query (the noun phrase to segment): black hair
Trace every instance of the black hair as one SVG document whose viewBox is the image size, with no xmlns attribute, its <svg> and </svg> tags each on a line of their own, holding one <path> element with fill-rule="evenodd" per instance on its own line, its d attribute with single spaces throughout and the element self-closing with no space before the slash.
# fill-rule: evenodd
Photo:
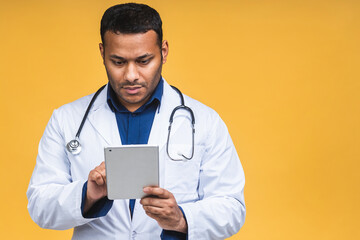
<svg viewBox="0 0 360 240">
<path fill-rule="evenodd" d="M 101 39 L 104 45 L 104 36 L 107 31 L 110 31 L 114 33 L 121 33 L 125 34 L 136 33 L 145 33 L 150 30 L 154 30 L 157 35 L 157 42 L 161 50 L 163 36 L 162 27 L 162 21 L 158 12 L 154 9 L 144 4 L 130 3 L 120 4 L 111 7 L 106 10 L 101 20 L 101 25 L 100 29 Z"/>
</svg>

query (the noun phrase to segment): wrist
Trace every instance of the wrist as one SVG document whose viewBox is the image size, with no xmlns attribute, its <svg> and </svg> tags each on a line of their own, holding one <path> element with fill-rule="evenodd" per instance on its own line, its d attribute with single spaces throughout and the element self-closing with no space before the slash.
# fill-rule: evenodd
<svg viewBox="0 0 360 240">
<path fill-rule="evenodd" d="M 87 213 L 89 209 L 93 206 L 96 201 L 91 200 L 87 198 L 85 199 L 84 212 L 85 213 Z"/>
<path fill-rule="evenodd" d="M 183 233 L 187 234 L 185 233 L 187 233 L 187 229 L 188 229 L 187 223 L 183 215 L 182 214 L 181 212 L 181 216 L 182 215 L 178 225 L 177 229 L 175 231 Z"/>
<path fill-rule="evenodd" d="M 91 197 L 91 194 L 89 194 L 89 189 L 87 189 L 85 200 L 84 211 L 85 214 L 100 198 L 98 199 Z"/>
</svg>

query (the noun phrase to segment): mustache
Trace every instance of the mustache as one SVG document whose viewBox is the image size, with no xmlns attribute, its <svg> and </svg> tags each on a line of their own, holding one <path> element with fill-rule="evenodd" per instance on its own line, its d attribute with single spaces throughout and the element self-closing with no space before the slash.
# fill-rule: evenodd
<svg viewBox="0 0 360 240">
<path fill-rule="evenodd" d="M 122 87 L 137 86 L 146 87 L 147 85 L 146 83 L 142 82 L 135 81 L 131 82 L 130 81 L 126 81 L 120 84 L 121 89 Z"/>
</svg>

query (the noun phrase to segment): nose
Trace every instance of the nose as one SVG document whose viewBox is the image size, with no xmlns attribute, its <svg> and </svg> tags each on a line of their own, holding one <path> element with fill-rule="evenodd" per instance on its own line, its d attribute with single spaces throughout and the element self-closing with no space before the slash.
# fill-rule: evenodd
<svg viewBox="0 0 360 240">
<path fill-rule="evenodd" d="M 134 82 L 138 80 L 139 78 L 139 73 L 137 67 L 135 63 L 128 63 L 128 64 L 125 71 L 125 76 L 126 80 L 130 82 Z"/>
</svg>

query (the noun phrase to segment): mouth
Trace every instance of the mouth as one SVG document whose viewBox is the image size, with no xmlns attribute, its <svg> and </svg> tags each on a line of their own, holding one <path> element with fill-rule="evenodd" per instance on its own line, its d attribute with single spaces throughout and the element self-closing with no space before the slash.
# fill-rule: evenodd
<svg viewBox="0 0 360 240">
<path fill-rule="evenodd" d="M 133 86 L 124 86 L 123 88 L 127 94 L 132 95 L 138 94 L 140 91 L 142 87 L 141 85 L 135 85 Z"/>
</svg>

